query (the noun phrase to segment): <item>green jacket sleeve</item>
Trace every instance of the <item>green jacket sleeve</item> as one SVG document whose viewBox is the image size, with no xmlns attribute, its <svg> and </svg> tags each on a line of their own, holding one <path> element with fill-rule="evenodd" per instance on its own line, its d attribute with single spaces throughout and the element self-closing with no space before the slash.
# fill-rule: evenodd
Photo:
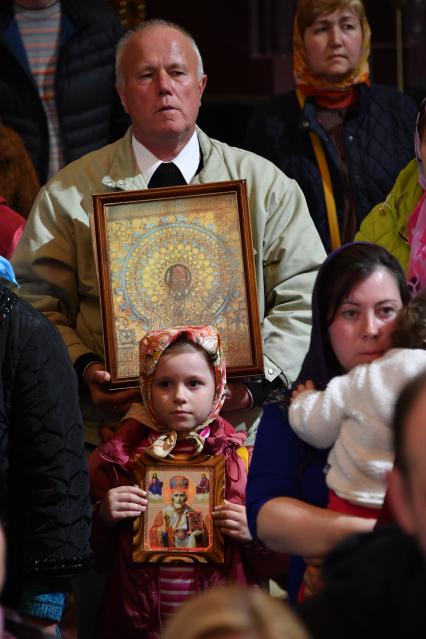
<svg viewBox="0 0 426 639">
<path fill-rule="evenodd" d="M 392 254 L 401 264 L 405 272 L 407 271 L 410 251 L 408 243 L 408 219 L 415 207 L 423 192 L 418 183 L 418 166 L 416 160 L 412 160 L 400 173 L 392 189 L 384 202 L 377 204 L 362 222 L 360 229 L 355 238 L 356 241 L 367 241 L 380 245 L 389 250 Z"/>
</svg>

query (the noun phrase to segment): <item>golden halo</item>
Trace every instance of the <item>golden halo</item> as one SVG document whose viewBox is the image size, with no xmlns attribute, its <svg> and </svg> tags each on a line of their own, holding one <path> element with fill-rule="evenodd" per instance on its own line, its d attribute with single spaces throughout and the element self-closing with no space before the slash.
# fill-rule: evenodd
<svg viewBox="0 0 426 639">
<path fill-rule="evenodd" d="M 188 477 L 188 490 L 184 491 L 180 489 L 174 489 L 173 491 L 170 487 L 170 481 L 171 477 L 164 482 L 163 487 L 163 499 L 166 504 L 171 504 L 171 496 L 172 492 L 187 492 L 188 497 L 186 502 L 188 505 L 193 503 L 194 498 L 195 494 L 195 487 L 192 481 Z"/>
<path fill-rule="evenodd" d="M 184 266 L 190 275 L 190 284 L 185 295 L 184 306 L 191 310 L 191 316 L 203 317 L 207 311 L 212 318 L 220 313 L 226 305 L 232 291 L 232 276 L 229 257 L 226 248 L 217 236 L 203 228 L 196 225 L 183 226 L 171 224 L 159 228 L 153 229 L 142 237 L 129 254 L 122 272 L 123 290 L 129 308 L 136 315 L 143 319 L 148 319 L 162 313 L 162 307 L 167 301 L 169 305 L 173 303 L 167 283 L 167 272 L 176 265 Z"/>
</svg>

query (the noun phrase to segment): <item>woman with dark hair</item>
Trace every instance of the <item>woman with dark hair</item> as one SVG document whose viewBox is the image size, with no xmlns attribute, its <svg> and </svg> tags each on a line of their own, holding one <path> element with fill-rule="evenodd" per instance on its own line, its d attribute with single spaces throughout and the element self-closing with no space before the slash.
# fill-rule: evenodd
<svg viewBox="0 0 426 639">
<path fill-rule="evenodd" d="M 259 110 L 254 116 L 249 126 L 247 148 L 272 161 L 288 176 L 295 179 L 303 190 L 311 215 L 327 251 L 353 239 L 362 220 L 375 204 L 383 200 L 401 169 L 413 157 L 412 135 L 417 109 L 411 98 L 391 88 L 371 83 L 369 74 L 370 32 L 362 0 L 299 0 L 294 25 L 293 48 L 293 72 L 296 89 L 275 97 L 272 102 Z"/>
<path fill-rule="evenodd" d="M 306 442 L 318 448 L 332 447 L 327 462 L 326 481 L 330 491 L 328 507 L 334 510 L 377 520 L 382 509 L 386 491 L 386 478 L 393 466 L 394 454 L 391 421 L 393 410 L 399 394 L 406 384 L 422 371 L 426 371 L 426 291 L 412 298 L 406 307 L 400 312 L 387 350 L 378 357 L 376 347 L 366 349 L 362 354 L 363 363 L 357 363 L 361 354 L 353 350 L 351 340 L 338 341 L 340 327 L 352 322 L 351 314 L 356 311 L 350 299 L 342 304 L 341 320 L 333 320 L 329 330 L 332 343 L 336 335 L 335 352 L 346 372 L 333 378 L 324 390 L 316 390 L 311 379 L 297 386 L 292 394 L 289 412 L 290 425 L 297 435 Z M 382 307 L 380 312 L 384 321 L 394 311 L 393 305 Z"/>
<path fill-rule="evenodd" d="M 377 204 L 363 222 L 355 239 L 373 242 L 385 247 L 399 260 L 404 270 L 408 272 L 409 287 L 416 293 L 426 287 L 425 253 L 426 249 L 426 99 L 424 99 L 419 110 L 414 136 L 416 157 L 402 170 L 385 201 Z"/>
<path fill-rule="evenodd" d="M 288 407 L 291 391 L 284 393 L 280 391 L 270 398 L 264 409 L 257 436 L 248 478 L 247 501 L 248 522 L 253 537 L 274 550 L 312 558 L 322 557 L 342 538 L 351 532 L 370 530 L 374 522 L 325 510 L 328 498 L 324 472 L 329 450 L 316 449 L 302 441 L 291 429 L 288 418 Z M 296 384 L 313 380 L 317 389 L 322 390 L 332 378 L 348 370 L 342 348 L 350 350 L 356 364 L 372 361 L 388 350 L 399 310 L 408 303 L 409 293 L 402 270 L 398 262 L 382 247 L 365 243 L 345 245 L 329 256 L 320 269 L 313 293 L 313 306 L 311 343 Z M 293 557 L 290 562 L 289 581 L 289 595 L 294 599 L 298 591 L 305 564 L 300 557 Z"/>
</svg>

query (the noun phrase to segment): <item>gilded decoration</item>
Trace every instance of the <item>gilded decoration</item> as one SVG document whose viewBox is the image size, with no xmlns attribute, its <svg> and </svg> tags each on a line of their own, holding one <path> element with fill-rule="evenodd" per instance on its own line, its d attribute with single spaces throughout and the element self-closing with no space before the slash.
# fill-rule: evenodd
<svg viewBox="0 0 426 639">
<path fill-rule="evenodd" d="M 115 336 L 119 366 L 118 377 L 138 376 L 138 345 L 145 332 L 170 326 L 210 324 L 215 325 L 223 337 L 227 365 L 251 365 L 251 355 L 247 307 L 244 283 L 244 271 L 236 201 L 234 192 L 220 195 L 147 202 L 148 215 L 143 215 L 143 203 L 133 203 L 108 206 L 107 238 L 109 250 Z"/>
</svg>

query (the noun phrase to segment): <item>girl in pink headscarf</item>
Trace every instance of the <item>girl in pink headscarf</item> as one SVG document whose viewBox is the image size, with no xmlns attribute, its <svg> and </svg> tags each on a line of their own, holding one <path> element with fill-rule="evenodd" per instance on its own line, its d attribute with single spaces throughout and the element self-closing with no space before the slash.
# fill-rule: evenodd
<svg viewBox="0 0 426 639">
<path fill-rule="evenodd" d="M 219 414 L 225 398 L 226 382 L 225 364 L 217 331 L 209 326 L 176 328 L 150 332 L 143 339 L 140 346 L 140 385 L 144 402 L 132 406 L 115 436 L 94 452 L 89 467 L 94 505 L 92 545 L 99 562 L 107 569 L 109 574 L 97 634 L 104 639 L 123 637 L 127 639 L 146 637 L 152 639 L 160 637 L 162 622 L 187 598 L 197 592 L 225 582 L 254 583 L 257 579 L 249 563 L 253 556 L 265 554 L 252 541 L 247 525 L 245 510 L 245 494 L 248 453 L 242 446 L 246 435 L 235 431 Z M 201 455 L 223 456 L 225 461 L 225 502 L 214 509 L 212 518 L 225 537 L 225 559 L 223 564 L 203 563 L 137 563 L 132 560 L 133 521 L 146 510 L 148 497 L 146 492 L 135 484 L 134 461 L 142 452 L 163 463 L 176 460 L 192 460 Z M 171 500 L 157 515 L 149 534 L 159 545 L 194 548 L 206 532 L 201 522 L 197 530 L 189 526 L 188 521 L 196 522 L 199 515 L 190 505 L 188 479 L 177 472 L 162 488 L 170 491 Z"/>
</svg>

